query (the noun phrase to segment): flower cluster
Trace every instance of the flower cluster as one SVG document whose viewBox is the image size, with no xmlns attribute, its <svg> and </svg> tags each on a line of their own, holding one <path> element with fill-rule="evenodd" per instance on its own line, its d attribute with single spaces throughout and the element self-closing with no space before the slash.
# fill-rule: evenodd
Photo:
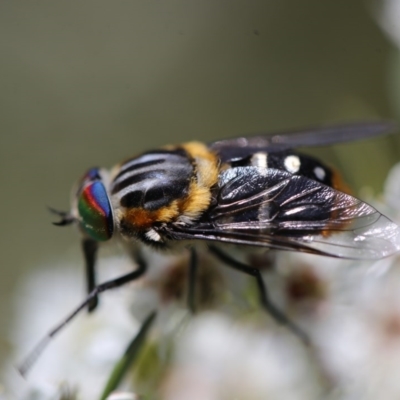
<svg viewBox="0 0 400 400">
<path fill-rule="evenodd" d="M 395 399 L 400 397 L 400 381 L 397 374 L 400 369 L 400 255 L 374 262 L 343 260 L 296 253 L 252 251 L 243 252 L 233 248 L 234 256 L 261 269 L 272 300 L 310 339 L 306 344 L 288 328 L 279 324 L 259 307 L 255 282 L 251 278 L 223 266 L 204 250 L 199 252 L 201 268 L 198 273 L 195 299 L 199 312 L 194 316 L 189 315 L 186 308 L 189 252 L 185 251 L 167 255 L 148 250 L 146 256 L 151 267 L 146 277 L 120 290 L 103 295 L 99 311 L 89 317 L 80 317 L 57 338 L 34 369 L 27 383 L 8 370 L 5 375 L 9 398 L 40 399 L 95 399 L 99 397 L 112 367 L 122 355 L 124 348 L 145 319 L 153 310 L 157 310 L 157 319 L 137 360 L 124 380 L 120 391 L 109 395 L 108 400 L 155 398 L 167 400 L 272 399 Z M 42 307 L 37 319 L 37 302 L 19 305 L 19 318 L 12 333 L 16 347 L 26 348 L 27 339 L 58 320 L 74 303 L 79 295 L 69 264 L 51 272 L 54 285 L 49 287 L 49 269 L 22 286 L 24 297 L 38 298 L 40 292 L 53 299 L 51 306 Z M 384 199 L 372 201 L 376 207 L 400 223 L 400 165 L 393 168 L 386 182 Z M 109 256 L 101 262 L 111 265 L 113 274 L 124 273 L 130 266 L 128 260 Z M 61 281 L 68 297 L 60 297 L 56 281 Z"/>
</svg>

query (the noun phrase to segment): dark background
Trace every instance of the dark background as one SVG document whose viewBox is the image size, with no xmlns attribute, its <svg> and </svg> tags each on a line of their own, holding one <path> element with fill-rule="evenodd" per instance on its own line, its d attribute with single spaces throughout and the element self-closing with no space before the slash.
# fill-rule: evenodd
<svg viewBox="0 0 400 400">
<path fill-rule="evenodd" d="M 40 269 L 44 264 L 56 266 L 71 253 L 77 258 L 76 273 L 77 290 L 83 292 L 78 237 L 74 229 L 59 229 L 51 225 L 53 218 L 46 212 L 46 205 L 68 210 L 71 185 L 90 167 L 98 165 L 108 167 L 143 150 L 168 143 L 195 139 L 207 141 L 225 137 L 332 122 L 385 118 L 395 119 L 398 114 L 397 51 L 377 25 L 371 4 L 356 0 L 184 1 L 178 0 L 124 1 L 86 0 L 62 2 L 20 0 L 0 3 L 0 164 L 1 186 L 0 319 L 0 361 L 18 348 L 8 331 L 17 315 L 13 296 L 19 283 L 31 272 Z M 316 152 L 340 169 L 356 192 L 366 185 L 379 194 L 388 169 L 399 159 L 399 138 L 392 137 Z M 52 307 L 44 292 L 39 307 Z M 63 282 L 50 282 L 58 286 L 62 297 Z M 22 301 L 35 302 L 32 298 L 22 296 Z"/>
</svg>

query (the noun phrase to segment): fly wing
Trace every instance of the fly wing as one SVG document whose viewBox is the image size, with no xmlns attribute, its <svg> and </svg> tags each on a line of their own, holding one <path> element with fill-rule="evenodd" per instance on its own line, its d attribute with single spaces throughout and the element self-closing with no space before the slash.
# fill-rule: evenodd
<svg viewBox="0 0 400 400">
<path fill-rule="evenodd" d="M 240 167 L 227 170 L 220 175 L 218 196 L 215 206 L 194 226 L 176 225 L 170 228 L 170 235 L 176 239 L 198 239 L 299 251 L 342 258 L 357 259 L 378 259 L 392 254 L 400 250 L 400 228 L 371 206 L 356 198 L 307 178 L 274 169 L 263 169 L 255 167 Z"/>
<path fill-rule="evenodd" d="M 387 121 L 378 121 L 376 122 L 367 122 L 333 126 L 311 128 L 297 131 L 266 134 L 256 135 L 248 138 L 244 137 L 218 141 L 210 144 L 209 147 L 218 154 L 223 162 L 248 156 L 258 151 L 276 152 L 301 147 L 323 146 L 369 138 L 390 133 L 396 130 L 396 126 L 393 122 Z"/>
</svg>

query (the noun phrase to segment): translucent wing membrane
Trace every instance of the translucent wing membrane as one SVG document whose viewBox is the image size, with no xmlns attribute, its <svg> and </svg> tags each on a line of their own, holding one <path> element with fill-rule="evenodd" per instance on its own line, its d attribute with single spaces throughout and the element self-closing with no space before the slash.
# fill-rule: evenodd
<svg viewBox="0 0 400 400">
<path fill-rule="evenodd" d="M 219 184 L 220 188 L 216 204 L 199 222 L 195 227 L 175 226 L 173 234 L 175 238 L 192 238 L 300 251 L 343 258 L 366 259 L 376 259 L 390 255 L 400 249 L 400 228 L 372 207 L 358 199 L 315 181 L 301 176 L 274 169 L 262 169 L 255 167 L 239 167 L 225 171 L 220 177 Z"/>
<path fill-rule="evenodd" d="M 309 128 L 297 131 L 258 135 L 246 138 L 246 137 L 223 140 L 215 142 L 209 145 L 211 149 L 217 152 L 223 162 L 240 157 L 244 157 L 263 150 L 270 152 L 281 151 L 300 147 L 323 146 L 339 143 L 369 138 L 393 132 L 396 128 L 395 124 L 389 121 L 377 121 L 333 126 Z"/>
</svg>

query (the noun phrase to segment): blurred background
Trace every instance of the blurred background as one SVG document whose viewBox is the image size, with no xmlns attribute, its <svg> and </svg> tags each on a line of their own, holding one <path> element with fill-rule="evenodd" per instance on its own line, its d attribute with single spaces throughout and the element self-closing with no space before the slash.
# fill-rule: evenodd
<svg viewBox="0 0 400 400">
<path fill-rule="evenodd" d="M 66 257 L 77 261 L 73 271 L 76 295 L 71 304 L 75 304 L 82 296 L 84 289 L 78 238 L 74 229 L 58 229 L 50 224 L 54 219 L 46 210 L 47 205 L 67 211 L 71 186 L 91 165 L 108 167 L 143 150 L 174 142 L 193 140 L 211 141 L 220 138 L 327 123 L 374 119 L 400 119 L 400 77 L 397 23 L 400 13 L 396 14 L 397 0 L 376 2 L 339 0 L 322 2 L 318 0 L 208 1 L 123 1 L 87 0 L 62 2 L 21 0 L 0 3 L 0 173 L 1 177 L 0 328 L 0 362 L 16 359 L 36 341 L 36 336 L 21 350 L 9 330 L 18 316 L 17 302 L 26 302 L 39 314 L 56 300 L 44 289 L 40 298 L 34 298 L 18 289 L 23 282 L 45 266 L 57 269 Z M 340 169 L 357 194 L 366 185 L 374 193 L 379 193 L 389 168 L 400 159 L 400 138 L 393 136 L 362 143 L 352 144 L 313 151 Z M 44 284 L 56 287 L 58 297 L 63 298 L 63 282 L 43 273 Z"/>
</svg>

